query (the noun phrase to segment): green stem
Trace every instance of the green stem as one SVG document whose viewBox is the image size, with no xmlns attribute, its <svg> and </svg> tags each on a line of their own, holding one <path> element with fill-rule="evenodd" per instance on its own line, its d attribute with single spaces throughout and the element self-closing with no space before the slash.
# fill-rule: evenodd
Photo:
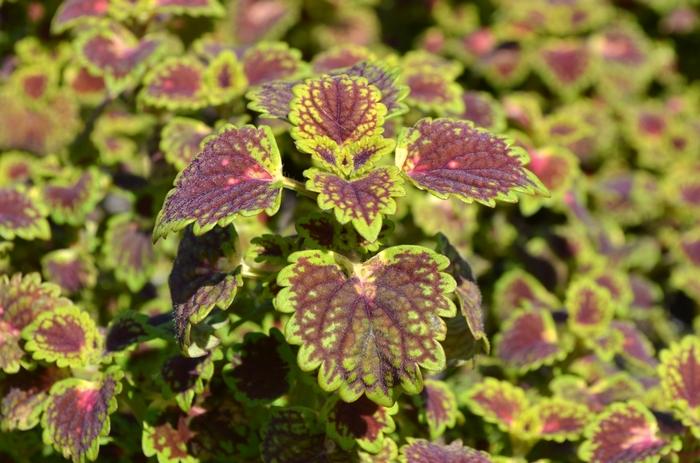
<svg viewBox="0 0 700 463">
<path fill-rule="evenodd" d="M 315 200 L 317 194 L 309 190 L 305 187 L 304 183 L 298 181 L 287 177 L 283 177 L 282 183 L 283 187 L 294 191 L 301 195 L 308 197 Z"/>
<path fill-rule="evenodd" d="M 246 278 L 255 279 L 264 279 L 270 276 L 271 272 L 267 272 L 252 268 L 244 262 L 241 265 L 241 273 L 242 277 Z"/>
</svg>

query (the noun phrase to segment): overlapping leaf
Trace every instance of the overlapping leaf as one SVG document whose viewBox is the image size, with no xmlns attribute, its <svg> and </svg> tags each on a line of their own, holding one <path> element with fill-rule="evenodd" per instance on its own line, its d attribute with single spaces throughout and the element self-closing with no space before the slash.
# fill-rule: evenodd
<svg viewBox="0 0 700 463">
<path fill-rule="evenodd" d="M 469 91 L 464 91 L 462 95 L 463 105 L 464 109 L 462 113 L 453 115 L 462 119 L 471 121 L 475 126 L 498 132 L 502 130 L 506 125 L 505 114 L 499 103 L 487 92 Z"/>
<path fill-rule="evenodd" d="M 541 75 L 554 91 L 566 98 L 570 98 L 578 94 L 591 82 L 594 70 L 593 57 L 584 41 L 568 39 L 570 40 L 554 40 L 544 43 L 538 50 L 538 69 Z"/>
<path fill-rule="evenodd" d="M 275 38 L 285 32 L 295 21 L 299 13 L 299 6 L 296 1 L 282 0 L 236 0 L 233 4 L 232 18 L 231 25 L 226 24 L 232 31 L 237 42 L 245 45 L 254 43 L 264 39 Z"/>
<path fill-rule="evenodd" d="M 657 461 L 672 450 L 678 450 L 680 446 L 678 441 L 673 441 L 659 435 L 658 425 L 655 418 L 645 406 L 635 400 L 625 403 L 614 404 L 607 408 L 587 428 L 585 432 L 586 439 L 579 449 L 579 455 L 582 460 L 594 463 L 607 463 L 613 461 L 648 462 Z"/>
<path fill-rule="evenodd" d="M 154 258 L 154 250 L 148 232 L 138 219 L 127 213 L 123 213 L 111 217 L 108 221 L 104 239 L 103 250 L 106 267 L 114 270 L 116 278 L 127 285 L 131 291 L 138 291 L 147 283 L 153 270 Z"/>
<path fill-rule="evenodd" d="M 419 121 L 411 128 L 404 131 L 398 142 L 396 163 L 416 186 L 442 198 L 454 196 L 466 202 L 476 201 L 493 207 L 496 199 L 514 202 L 517 198 L 515 192 L 533 194 L 547 191 L 533 174 L 523 167 L 528 158 L 526 153 L 520 148 L 509 146 L 506 141 L 474 127 L 468 122 L 451 119 L 433 119 L 426 118 Z"/>
<path fill-rule="evenodd" d="M 325 406 L 322 414 L 326 423 L 326 431 L 329 436 L 337 441 L 343 449 L 350 450 L 356 445 L 368 452 L 377 453 L 382 449 L 384 440 L 389 438 L 384 436 L 395 431 L 395 424 L 392 416 L 398 412 L 398 405 L 387 407 L 379 405 L 364 397 L 359 398 L 356 402 L 349 403 L 345 402 L 336 397 L 331 397 Z"/>
<path fill-rule="evenodd" d="M 293 88 L 298 85 L 301 81 L 293 80 L 281 80 L 262 84 L 247 93 L 247 97 L 250 101 L 249 108 L 255 111 L 262 113 L 261 117 L 268 118 L 287 119 L 290 109 L 291 103 L 294 97 Z"/>
<path fill-rule="evenodd" d="M 219 350 L 215 350 L 199 357 L 188 357 L 178 354 L 167 359 L 164 363 L 160 372 L 164 387 L 164 396 L 168 398 L 174 398 L 181 409 L 186 412 L 190 410 L 195 396 L 202 393 L 206 384 L 211 378 L 214 372 L 214 361 L 219 360 L 223 357 Z"/>
<path fill-rule="evenodd" d="M 455 441 L 448 445 L 436 443 L 432 443 L 423 439 L 415 439 L 409 438 L 408 443 L 401 448 L 401 461 L 407 463 L 489 463 L 492 461 L 490 457 L 487 453 L 464 446 L 460 441 Z"/>
<path fill-rule="evenodd" d="M 202 142 L 207 136 L 211 134 L 212 130 L 207 124 L 195 119 L 180 117 L 176 117 L 169 120 L 162 130 L 161 135 L 160 148 L 163 152 L 167 161 L 175 167 L 178 171 L 184 169 L 194 158 L 200 151 L 200 147 Z"/>
<path fill-rule="evenodd" d="M 218 17 L 223 16 L 224 10 L 217 0 L 155 0 L 154 7 L 158 13 L 184 15 L 198 17 L 202 16 L 209 17 Z"/>
<path fill-rule="evenodd" d="M 82 23 L 88 23 L 106 16 L 109 8 L 109 0 L 65 0 L 61 4 L 53 18 L 51 28 L 53 32 L 59 33 L 76 25 Z"/>
<path fill-rule="evenodd" d="M 345 74 L 352 76 L 363 77 L 367 79 L 368 83 L 377 87 L 381 94 L 381 102 L 387 108 L 386 119 L 392 118 L 403 114 L 409 110 L 403 100 L 409 95 L 409 88 L 399 82 L 400 72 L 399 68 L 389 66 L 378 61 L 361 61 L 347 68 L 335 72 L 332 74 Z"/>
<path fill-rule="evenodd" d="M 461 113 L 464 109 L 464 104 L 462 100 L 462 91 L 460 86 L 443 73 L 438 70 L 434 70 L 429 68 L 424 68 L 405 73 L 403 80 L 409 89 L 407 100 L 408 105 L 414 106 L 426 113 L 436 113 L 440 114 L 449 113 Z"/>
<path fill-rule="evenodd" d="M 7 432 L 17 430 L 29 430 L 38 425 L 48 396 L 48 392 L 54 382 L 63 378 L 65 374 L 56 367 L 40 367 L 32 371 L 24 371 L 7 378 L 0 406 L 0 430 Z"/>
<path fill-rule="evenodd" d="M 668 349 L 661 352 L 661 362 L 658 371 L 665 398 L 673 409 L 675 414 L 689 427 L 696 438 L 700 438 L 700 340 L 695 336 L 688 336 L 673 345 Z"/>
<path fill-rule="evenodd" d="M 116 395 L 122 390 L 118 375 L 108 374 L 100 381 L 91 381 L 75 378 L 68 378 L 57 383 L 51 388 L 42 421 L 44 443 L 51 445 L 66 458 L 70 458 L 75 462 L 91 461 L 97 459 L 101 439 L 109 435 L 110 425 L 109 415 L 117 409 Z"/>
<path fill-rule="evenodd" d="M 260 128 L 245 126 L 239 128 L 227 126 L 207 141 L 201 153 L 175 179 L 175 188 L 169 193 L 159 214 L 153 235 L 155 240 L 171 232 L 178 231 L 193 223 L 193 232 L 198 235 L 215 227 L 229 225 L 237 215 L 249 216 L 264 211 L 270 216 L 279 209 L 281 197 L 281 158 L 275 139 L 267 125 Z"/>
<path fill-rule="evenodd" d="M 198 461 L 194 456 L 190 455 L 188 444 L 192 441 L 194 434 L 189 428 L 186 417 L 178 414 L 174 427 L 169 420 L 161 419 L 154 423 L 143 422 L 144 429 L 142 437 L 142 442 L 143 452 L 145 456 L 150 457 L 156 456 L 159 463 L 195 463 Z"/>
<path fill-rule="evenodd" d="M 301 345 L 298 359 L 302 369 L 309 371 L 320 367 L 318 378 L 321 386 L 328 391 L 339 389 L 343 400 L 354 401 L 364 393 L 371 399 L 386 406 L 393 404 L 394 388 L 400 386 L 409 393 L 417 393 L 423 384 L 418 366 L 436 370 L 444 366 L 444 354 L 437 341 L 444 339 L 446 328 L 439 316 L 452 316 L 456 308 L 446 296 L 455 289 L 454 279 L 442 272 L 449 264 L 448 259 L 424 248 L 413 246 L 399 246 L 384 250 L 363 264 L 353 264 L 340 255 L 326 251 L 301 251 L 290 256 L 291 264 L 278 274 L 278 284 L 284 287 L 277 296 L 276 306 L 279 311 L 293 314 L 284 332 L 289 343 Z"/>
<path fill-rule="evenodd" d="M 319 53 L 313 58 L 312 63 L 313 70 L 317 73 L 321 74 L 350 67 L 359 63 L 370 60 L 374 58 L 374 54 L 365 47 L 352 44 L 345 44 L 332 47 Z"/>
<path fill-rule="evenodd" d="M 559 306 L 560 303 L 554 295 L 549 292 L 540 282 L 531 275 L 520 269 L 514 269 L 504 274 L 497 282 L 495 288 L 493 306 L 495 311 L 502 317 L 506 317 L 516 309 L 522 308 L 526 305 L 531 305 L 536 308 L 546 308 L 553 309 Z"/>
</svg>

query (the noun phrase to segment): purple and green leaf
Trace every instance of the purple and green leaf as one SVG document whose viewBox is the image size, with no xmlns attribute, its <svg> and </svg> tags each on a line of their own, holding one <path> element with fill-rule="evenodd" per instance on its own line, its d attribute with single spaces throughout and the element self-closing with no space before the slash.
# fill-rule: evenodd
<svg viewBox="0 0 700 463">
<path fill-rule="evenodd" d="M 202 356 L 196 357 L 188 357 L 178 354 L 167 359 L 161 368 L 160 375 L 163 385 L 164 396 L 170 399 L 174 398 L 179 407 L 185 412 L 189 411 L 196 396 L 204 391 L 206 385 L 214 374 L 214 362 L 223 358 L 221 350 L 215 350 Z"/>
<path fill-rule="evenodd" d="M 18 238 L 28 240 L 38 239 L 47 240 L 51 237 L 51 230 L 46 217 L 48 211 L 41 201 L 37 190 L 27 190 L 18 186 L 14 188 L 10 187 L 0 188 L 0 237 L 7 240 Z"/>
<path fill-rule="evenodd" d="M 217 0 L 155 0 L 154 7 L 158 14 L 166 14 L 185 15 L 195 17 L 219 17 L 223 16 L 225 11 Z"/>
<path fill-rule="evenodd" d="M 444 382 L 433 379 L 427 379 L 424 383 L 424 388 L 420 395 L 422 404 L 421 409 L 421 414 L 427 423 L 431 439 L 435 440 L 444 434 L 446 429 L 454 427 L 460 413 L 458 409 L 457 399 L 449 385 Z"/>
<path fill-rule="evenodd" d="M 225 24 L 233 33 L 237 43 L 244 45 L 253 44 L 262 40 L 274 38 L 282 35 L 296 20 L 299 14 L 299 5 L 297 1 L 283 0 L 237 0 L 232 3 L 231 21 Z"/>
<path fill-rule="evenodd" d="M 96 206 L 104 196 L 109 184 L 109 179 L 96 168 L 92 168 L 82 171 L 64 171 L 57 177 L 42 187 L 42 201 L 49 209 L 52 220 L 59 224 L 79 225 L 83 223 L 86 217 Z"/>
<path fill-rule="evenodd" d="M 229 103 L 235 98 L 241 95 L 247 89 L 248 83 L 243 67 L 233 51 L 224 51 L 209 62 L 203 76 L 203 80 L 208 96 L 209 103 L 213 105 L 220 105 Z"/>
<path fill-rule="evenodd" d="M 168 419 L 160 419 L 155 423 L 143 422 L 142 446 L 144 455 L 148 457 L 156 456 L 159 463 L 196 463 L 199 461 L 196 457 L 191 455 L 188 446 L 195 435 L 189 427 L 187 417 L 178 414 L 175 427 Z"/>
<path fill-rule="evenodd" d="M 460 399 L 467 404 L 471 412 L 482 417 L 485 421 L 493 423 L 505 432 L 512 432 L 520 427 L 521 416 L 529 407 L 528 400 L 523 389 L 508 382 L 488 377 L 476 384 L 463 395 Z"/>
<path fill-rule="evenodd" d="M 534 439 L 541 439 L 550 441 L 563 442 L 569 440 L 578 440 L 593 415 L 586 406 L 578 401 L 567 400 L 559 398 L 547 398 L 537 403 L 525 412 L 523 423 L 524 432 Z"/>
<path fill-rule="evenodd" d="M 345 74 L 352 76 L 363 77 L 367 79 L 368 83 L 377 87 L 381 94 L 380 102 L 387 108 L 386 119 L 392 118 L 403 114 L 407 112 L 408 108 L 403 101 L 409 95 L 409 87 L 400 83 L 400 69 L 385 64 L 378 61 L 361 61 L 348 68 L 332 73 L 335 74 Z"/>
<path fill-rule="evenodd" d="M 143 341 L 148 340 L 151 336 L 152 327 L 150 326 L 148 317 L 144 314 L 131 310 L 126 310 L 114 316 L 110 322 L 105 332 L 104 351 L 106 354 L 110 354 L 123 351 L 129 347 Z"/>
<path fill-rule="evenodd" d="M 148 231 L 137 218 L 128 213 L 122 213 L 111 217 L 107 223 L 107 228 L 104 236 L 103 251 L 105 267 L 113 270 L 117 279 L 127 285 L 131 291 L 139 291 L 150 279 L 155 259 L 154 251 Z"/>
<path fill-rule="evenodd" d="M 261 113 L 260 117 L 265 118 L 282 119 L 287 120 L 291 103 L 294 97 L 293 88 L 302 82 L 295 80 L 281 80 L 261 84 L 247 93 L 246 96 L 250 101 L 248 105 L 250 109 Z"/>
<path fill-rule="evenodd" d="M 661 362 L 658 368 L 658 373 L 665 398 L 673 409 L 675 415 L 679 418 L 688 426 L 695 437 L 700 439 L 700 339 L 696 336 L 687 336 L 680 341 L 673 344 L 667 349 L 661 352 L 660 357 Z"/>
<path fill-rule="evenodd" d="M 409 91 L 406 101 L 409 105 L 418 108 L 421 112 L 444 114 L 448 113 L 457 114 L 464 112 L 464 104 L 462 98 L 462 91 L 461 87 L 447 76 L 439 71 L 428 68 L 422 68 L 408 71 L 404 73 L 403 79 L 403 83 L 408 87 Z"/>
<path fill-rule="evenodd" d="M 47 280 L 55 283 L 61 287 L 64 293 L 69 294 L 77 293 L 86 288 L 91 288 L 95 285 L 97 278 L 97 270 L 93 261 L 92 257 L 88 254 L 72 248 L 60 249 L 45 254 L 42 259 L 42 272 Z"/>
<path fill-rule="evenodd" d="M 546 189 L 534 175 L 524 167 L 528 160 L 527 154 L 522 148 L 509 146 L 507 141 L 475 127 L 469 122 L 444 118 L 435 120 L 427 118 L 419 121 L 410 129 L 405 129 L 399 139 L 396 154 L 396 162 L 413 184 L 443 199 L 452 195 L 468 203 L 475 201 L 492 207 L 497 200 L 512 202 L 517 200 L 516 193 L 547 194 Z"/>
<path fill-rule="evenodd" d="M 513 269 L 500 277 L 495 286 L 493 302 L 492 305 L 496 313 L 503 318 L 507 318 L 509 314 L 516 310 L 530 305 L 535 308 L 552 309 L 556 309 L 561 304 L 556 297 L 545 288 L 535 277 L 521 269 Z"/>
<path fill-rule="evenodd" d="M 0 402 L 0 430 L 7 432 L 17 430 L 29 430 L 39 424 L 41 415 L 44 409 L 49 390 L 54 383 L 67 375 L 56 367 L 40 367 L 32 371 L 24 371 L 9 377 L 5 380 L 2 398 Z"/>
<path fill-rule="evenodd" d="M 180 117 L 176 117 L 169 120 L 162 130 L 160 140 L 160 148 L 163 152 L 167 161 L 179 171 L 185 168 L 200 152 L 201 143 L 206 137 L 212 133 L 212 129 L 205 123 L 196 119 Z"/>
<path fill-rule="evenodd" d="M 454 441 L 448 445 L 437 443 L 432 443 L 423 439 L 408 438 L 408 443 L 400 448 L 401 456 L 400 461 L 403 463 L 491 463 L 492 459 L 488 454 L 463 445 L 460 440 Z"/>
<path fill-rule="evenodd" d="M 64 0 L 61 4 L 53 18 L 51 25 L 52 32 L 56 33 L 60 33 L 76 25 L 88 23 L 98 20 L 106 16 L 109 8 L 109 0 Z"/>
<path fill-rule="evenodd" d="M 304 251 L 291 254 L 290 263 L 278 274 L 278 284 L 284 288 L 276 297 L 276 306 L 279 311 L 292 314 L 285 331 L 288 342 L 301 346 L 297 360 L 304 371 L 312 371 L 319 367 L 318 382 L 326 391 L 339 390 L 342 400 L 354 401 L 364 393 L 373 401 L 386 406 L 393 405 L 396 386 L 410 393 L 418 393 L 422 386 L 422 377 L 418 366 L 437 371 L 444 366 L 444 353 L 438 342 L 445 338 L 446 328 L 440 317 L 454 316 L 455 308 L 447 296 L 456 289 L 454 279 L 441 271 L 448 267 L 450 261 L 428 249 L 415 246 L 398 246 L 386 249 L 362 264 L 354 264 L 344 257 L 329 251 Z"/>
<path fill-rule="evenodd" d="M 273 81 L 286 80 L 292 80 L 299 77 L 307 72 L 307 65 L 303 61 L 299 50 L 291 48 L 284 42 L 262 42 L 248 49 L 244 54 L 242 59 L 244 72 L 250 86 L 256 86 Z"/>
<path fill-rule="evenodd" d="M 314 72 L 318 74 L 324 74 L 336 70 L 344 69 L 365 61 L 373 60 L 375 57 L 371 51 L 362 46 L 351 44 L 346 44 L 330 48 L 319 53 L 314 57 L 311 64 Z"/>
<path fill-rule="evenodd" d="M 593 56 L 587 43 L 581 40 L 567 39 L 549 40 L 540 46 L 537 53 L 537 68 L 541 76 L 554 92 L 567 99 L 575 97 L 590 84 L 594 76 L 594 67 Z"/>
<path fill-rule="evenodd" d="M 356 445 L 367 452 L 376 453 L 381 451 L 386 435 L 392 433 L 395 429 L 395 424 L 392 416 L 398 412 L 398 403 L 391 407 L 386 407 L 379 405 L 365 397 L 361 397 L 352 403 L 347 403 L 336 396 L 330 398 L 325 405 L 321 413 L 326 424 L 326 431 L 327 435 L 337 441 L 343 450 L 350 450 Z"/>
<path fill-rule="evenodd" d="M 470 121 L 477 127 L 481 127 L 488 130 L 499 132 L 503 130 L 506 126 L 505 113 L 498 102 L 487 92 L 473 91 L 463 91 L 462 98 L 464 110 L 460 113 L 451 114 L 451 116 Z"/>
<path fill-rule="evenodd" d="M 613 300 L 609 292 L 599 286 L 596 282 L 586 279 L 581 279 L 571 285 L 567 291 L 565 305 L 568 312 L 568 324 L 571 330 L 583 339 L 602 333 L 607 328 L 613 317 L 615 308 L 613 304 Z"/>
<path fill-rule="evenodd" d="M 185 56 L 183 57 L 170 57 L 160 62 L 150 69 L 144 78 L 143 88 L 139 95 L 140 100 L 148 106 L 155 108 L 160 108 L 172 111 L 185 110 L 196 110 L 205 107 L 209 104 L 208 97 L 208 88 L 205 82 L 205 66 L 194 57 Z"/>
<path fill-rule="evenodd" d="M 268 126 L 257 128 L 248 125 L 239 128 L 229 125 L 206 140 L 202 152 L 175 178 L 175 188 L 170 191 L 158 216 L 153 235 L 155 240 L 193 224 L 194 235 L 200 235 L 218 226 L 230 225 L 238 215 L 249 216 L 265 211 L 269 215 L 276 213 L 280 206 L 282 185 L 281 158 L 276 142 Z"/>
</svg>

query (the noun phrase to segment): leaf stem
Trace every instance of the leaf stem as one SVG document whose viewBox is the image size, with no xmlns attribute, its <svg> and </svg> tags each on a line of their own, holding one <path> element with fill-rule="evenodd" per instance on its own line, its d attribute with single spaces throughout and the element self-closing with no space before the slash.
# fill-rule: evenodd
<svg viewBox="0 0 700 463">
<path fill-rule="evenodd" d="M 283 177 L 282 182 L 283 187 L 294 191 L 302 195 L 310 198 L 316 200 L 316 194 L 307 189 L 303 183 L 288 177 Z"/>
<path fill-rule="evenodd" d="M 259 280 L 269 277 L 272 272 L 267 272 L 252 268 L 244 262 L 241 265 L 241 275 L 243 278 L 247 278 Z"/>
</svg>

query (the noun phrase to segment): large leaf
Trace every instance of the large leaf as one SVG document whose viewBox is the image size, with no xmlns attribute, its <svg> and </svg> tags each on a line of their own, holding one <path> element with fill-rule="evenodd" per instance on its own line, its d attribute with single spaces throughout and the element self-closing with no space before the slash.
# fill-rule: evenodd
<svg viewBox="0 0 700 463">
<path fill-rule="evenodd" d="M 665 398 L 673 409 L 675 414 L 689 427 L 696 438 L 700 439 L 700 339 L 696 336 L 688 336 L 673 345 L 668 349 L 661 352 L 661 362 L 658 371 Z"/>
<path fill-rule="evenodd" d="M 75 378 L 71 378 L 60 381 L 51 388 L 42 423 L 44 443 L 51 445 L 66 458 L 69 458 L 78 463 L 97 459 L 101 439 L 108 435 L 110 428 L 109 415 L 117 409 L 116 395 L 122 390 L 118 376 L 107 374 L 102 381 L 96 382 Z"/>
<path fill-rule="evenodd" d="M 175 187 L 166 198 L 153 233 L 154 239 L 166 236 L 169 232 L 178 231 L 193 223 L 193 232 L 199 235 L 215 227 L 229 225 L 237 215 L 250 216 L 264 211 L 269 215 L 275 214 L 280 205 L 282 185 L 281 158 L 276 142 L 269 127 L 256 128 L 251 126 L 236 127 L 229 125 L 207 141 L 202 152 L 176 178 Z"/>
<path fill-rule="evenodd" d="M 0 188 L 0 237 L 9 241 L 16 237 L 27 240 L 37 239 L 49 239 L 51 235 L 49 224 L 46 219 L 47 211 L 45 207 L 39 200 L 35 190 L 26 191 L 14 188 Z"/>
<path fill-rule="evenodd" d="M 396 209 L 395 197 L 403 196 L 405 192 L 402 186 L 403 182 L 395 166 L 377 168 L 362 176 L 348 180 L 313 168 L 308 170 L 303 174 L 309 178 L 306 186 L 308 190 L 320 193 L 317 198 L 319 206 L 322 210 L 332 209 L 338 222 L 342 224 L 350 222 L 361 236 L 369 241 L 375 241 L 381 231 L 383 215 L 389 215 L 395 213 Z"/>
<path fill-rule="evenodd" d="M 427 249 L 415 246 L 398 246 L 386 249 L 362 264 L 353 264 L 344 257 L 329 251 L 300 251 L 289 256 L 291 264 L 279 273 L 277 283 L 285 288 L 276 297 L 276 309 L 292 314 L 285 331 L 288 342 L 301 345 L 298 358 L 302 370 L 310 371 L 320 367 L 318 378 L 320 386 L 329 391 L 338 389 L 342 400 L 354 401 L 364 393 L 378 403 L 389 406 L 394 402 L 395 387 L 400 386 L 406 391 L 414 394 L 420 391 L 423 382 L 419 366 L 433 370 L 443 369 L 445 358 L 438 341 L 445 338 L 446 327 L 440 316 L 454 316 L 455 308 L 447 295 L 456 289 L 453 278 L 442 272 L 449 264 L 448 259 Z"/>
<path fill-rule="evenodd" d="M 406 463 L 490 463 L 492 460 L 488 454 L 462 445 L 461 441 L 455 441 L 448 445 L 433 443 L 423 439 L 417 439 L 409 438 L 408 443 L 401 448 L 402 461 Z"/>
<path fill-rule="evenodd" d="M 494 206 L 496 199 L 512 202 L 517 201 L 516 192 L 532 194 L 545 193 L 546 189 L 534 175 L 523 166 L 528 160 L 526 152 L 520 148 L 509 146 L 506 141 L 474 127 L 470 122 L 445 118 L 432 120 L 428 118 L 419 120 L 411 129 L 405 129 L 399 139 L 396 155 L 396 163 L 416 186 L 444 199 L 450 196 L 454 196 L 466 202 L 476 201 L 490 206 Z"/>
<path fill-rule="evenodd" d="M 654 416 L 644 405 L 636 401 L 613 404 L 602 412 L 586 429 L 585 433 L 586 439 L 579 449 L 579 455 L 582 460 L 593 463 L 607 463 L 615 461 L 624 462 L 655 462 L 673 450 L 680 450 L 680 441 L 667 439 L 659 434 L 658 425 Z"/>
</svg>

